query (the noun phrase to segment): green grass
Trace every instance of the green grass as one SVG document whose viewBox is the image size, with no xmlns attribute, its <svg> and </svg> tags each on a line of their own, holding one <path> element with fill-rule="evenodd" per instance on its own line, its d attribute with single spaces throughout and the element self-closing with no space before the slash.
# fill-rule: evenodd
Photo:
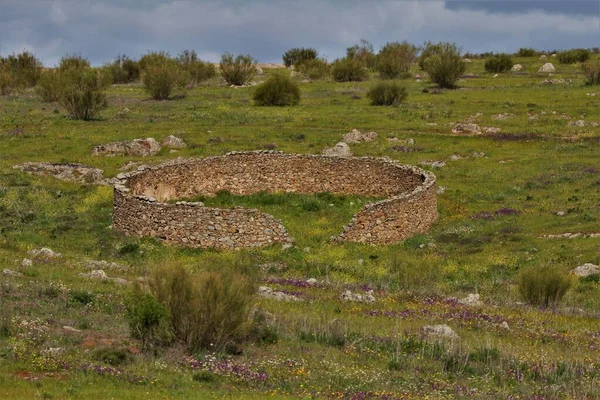
<svg viewBox="0 0 600 400">
<path fill-rule="evenodd" d="M 409 398 L 442 397 L 506 398 L 510 395 L 568 398 L 598 397 L 600 342 L 597 323 L 600 289 L 597 279 L 576 281 L 558 310 L 543 310 L 521 305 L 515 280 L 522 269 L 551 264 L 565 273 L 584 262 L 600 262 L 599 238 L 542 239 L 543 233 L 600 232 L 600 127 L 568 127 L 568 119 L 600 123 L 600 87 L 585 86 L 579 65 L 556 65 L 555 79 L 573 80 L 570 84 L 540 85 L 549 75 L 535 72 L 546 60 L 515 58 L 525 67 L 524 74 L 485 74 L 482 60 L 472 60 L 468 72 L 479 77 L 460 81 L 459 89 L 438 94 L 424 93 L 428 80 L 405 79 L 409 97 L 398 107 L 371 107 L 365 95 L 372 82 L 342 84 L 324 81 L 303 84 L 301 105 L 287 108 L 254 107 L 251 102 L 252 88 L 231 88 L 212 83 L 189 91 L 184 99 L 163 102 L 151 101 L 138 84 L 112 86 L 108 92 L 110 105 L 95 122 L 71 121 L 57 104 L 42 104 L 32 91 L 0 99 L 0 260 L 2 267 L 21 271 L 25 276 L 0 278 L 0 398 L 149 398 L 234 398 L 347 396 L 368 391 L 375 398 L 391 394 Z M 386 156 L 406 164 L 443 159 L 447 166 L 433 170 L 445 192 L 438 196 L 440 218 L 429 232 L 390 246 L 336 245 L 329 241 L 369 199 L 351 196 L 258 193 L 250 196 L 219 195 L 201 199 L 207 206 L 256 208 L 279 217 L 297 242 L 286 251 L 279 246 L 235 252 L 170 247 L 152 239 L 124 237 L 112 229 L 112 188 L 85 186 L 20 173 L 11 166 L 28 161 L 79 162 L 103 169 L 110 178 L 129 160 L 153 164 L 181 156 L 201 157 L 236 150 L 255 150 L 274 143 L 278 150 L 293 153 L 320 153 L 354 128 L 379 133 L 373 142 L 350 145 L 355 155 Z M 128 286 L 80 278 L 86 259 L 109 260 L 128 266 L 126 271 L 106 271 L 109 276 L 133 280 L 166 263 L 180 263 L 195 271 L 244 263 L 256 267 L 262 284 L 303 296 L 304 302 L 282 303 L 257 298 L 257 306 L 273 314 L 279 338 L 275 344 L 247 344 L 243 354 L 227 360 L 249 373 L 237 376 L 227 369 L 213 375 L 190 367 L 186 356 L 176 348 L 154 354 L 138 354 L 139 343 L 129 337 L 123 303 Z M 171 133 L 181 137 L 191 146 L 171 154 L 167 148 L 152 158 L 90 156 L 93 145 L 119 140 L 152 137 L 160 141 Z M 448 323 L 461 337 L 460 348 L 438 347 L 423 342 L 417 333 L 424 324 Z M 110 367 L 93 358 L 94 349 L 108 347 L 134 350 L 132 363 L 118 367 L 123 373 L 99 373 L 97 366 Z M 453 125 L 481 112 L 475 123 L 501 128 L 506 137 L 458 136 L 450 134 Z M 28 249 L 46 246 L 65 255 L 59 261 L 22 268 L 18 265 Z M 360 286 L 373 288 L 378 301 L 373 304 L 342 303 L 338 296 L 347 288 L 361 292 Z M 470 310 L 449 299 L 478 291 L 486 306 Z M 394 151 L 391 137 L 416 141 L 409 152 Z M 301 283 L 311 277 L 329 284 L 308 288 Z M 506 121 L 492 120 L 492 114 L 515 114 Z M 66 333 L 63 325 L 81 329 L 81 333 Z M 508 332 L 498 326 L 503 320 L 511 327 Z M 468 158 L 452 161 L 454 153 Z M 266 381 L 256 378 L 261 373 L 268 373 Z"/>
</svg>

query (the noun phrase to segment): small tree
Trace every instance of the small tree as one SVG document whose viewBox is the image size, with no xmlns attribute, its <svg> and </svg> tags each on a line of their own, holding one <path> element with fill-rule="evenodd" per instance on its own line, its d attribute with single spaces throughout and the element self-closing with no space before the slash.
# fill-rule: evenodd
<svg viewBox="0 0 600 400">
<path fill-rule="evenodd" d="M 507 54 L 497 54 L 491 58 L 486 61 L 484 67 L 487 72 L 494 73 L 500 73 L 508 71 L 512 68 L 514 64 L 512 58 Z"/>
<path fill-rule="evenodd" d="M 347 48 L 346 53 L 346 58 L 355 60 L 359 62 L 366 68 L 370 70 L 375 69 L 377 56 L 375 55 L 373 45 L 369 42 L 361 38 L 361 43 Z"/>
<path fill-rule="evenodd" d="M 216 76 L 216 69 L 214 65 L 199 59 L 195 51 L 184 50 L 178 57 L 177 59 L 181 67 L 188 75 L 190 80 L 190 84 L 193 86 L 212 78 Z"/>
<path fill-rule="evenodd" d="M 584 74 L 586 78 L 586 83 L 589 85 L 600 85 L 600 60 L 593 61 L 589 61 L 585 62 L 582 66 Z"/>
<path fill-rule="evenodd" d="M 234 56 L 230 53 L 226 53 L 221 56 L 220 68 L 221 74 L 227 83 L 230 85 L 240 86 L 245 84 L 251 80 L 256 73 L 256 61 L 249 55 L 238 55 L 234 60 Z"/>
<path fill-rule="evenodd" d="M 417 63 L 421 70 L 425 70 L 425 62 L 430 56 L 437 55 L 441 54 L 442 50 L 442 43 L 433 43 L 429 41 L 424 43 L 424 44 L 421 48 L 420 54 L 417 59 Z"/>
<path fill-rule="evenodd" d="M 338 82 L 343 82 L 362 81 L 366 80 L 368 74 L 366 69 L 359 61 L 352 59 L 345 58 L 343 59 L 338 59 L 332 64 L 331 71 L 333 79 Z"/>
<path fill-rule="evenodd" d="M 382 47 L 377 56 L 376 68 L 382 79 L 395 79 L 407 74 L 410 68 L 415 61 L 416 60 L 417 48 L 405 41 L 401 43 L 399 42 L 388 43 Z"/>
<path fill-rule="evenodd" d="M 300 86 L 290 76 L 282 72 L 276 72 L 263 83 L 257 87 L 253 97 L 255 104 L 259 106 L 288 106 L 297 105 L 300 100 Z"/>
<path fill-rule="evenodd" d="M 59 100 L 73 118 L 84 120 L 90 120 L 96 117 L 101 110 L 105 109 L 108 105 L 104 91 L 111 83 L 109 75 L 88 68 L 84 69 L 76 69 L 60 72 L 60 74 L 66 74 L 67 86 L 61 94 Z"/>
<path fill-rule="evenodd" d="M 461 57 L 460 52 L 455 44 L 445 42 L 437 44 L 440 46 L 440 52 L 427 58 L 425 62 L 425 71 L 429 74 L 431 81 L 444 88 L 454 88 L 457 80 L 463 75 L 466 70 L 466 64 Z"/>
<path fill-rule="evenodd" d="M 368 91 L 367 96 L 371 101 L 371 105 L 382 106 L 392 106 L 397 105 L 404 101 L 408 95 L 407 89 L 396 82 L 390 81 L 380 81 L 373 85 Z"/>
<path fill-rule="evenodd" d="M 313 48 L 293 48 L 284 53 L 282 57 L 285 67 L 296 66 L 305 62 L 316 59 L 318 56 L 318 52 Z"/>
</svg>

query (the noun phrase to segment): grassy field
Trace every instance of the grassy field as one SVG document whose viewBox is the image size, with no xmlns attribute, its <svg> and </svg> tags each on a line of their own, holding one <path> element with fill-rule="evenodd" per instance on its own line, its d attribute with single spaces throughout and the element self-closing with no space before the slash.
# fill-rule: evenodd
<svg viewBox="0 0 600 400">
<path fill-rule="evenodd" d="M 468 73 L 477 76 L 459 81 L 459 89 L 435 94 L 422 92 L 432 86 L 427 80 L 405 79 L 410 94 L 405 104 L 392 108 L 370 106 L 365 94 L 371 83 L 303 82 L 300 106 L 281 108 L 255 107 L 251 100 L 252 88 L 230 88 L 216 82 L 188 91 L 185 97 L 169 101 L 151 101 L 140 85 L 113 85 L 108 92 L 110 105 L 98 121 L 71 121 L 58 104 L 41 103 L 33 91 L 0 98 L 0 265 L 24 274 L 20 277 L 0 276 L 0 399 L 78 399 L 299 398 L 322 397 L 351 399 L 472 398 L 599 398 L 600 392 L 600 289 L 598 279 L 577 279 L 559 307 L 542 310 L 523 304 L 515 285 L 519 271 L 548 264 L 566 273 L 580 264 L 600 262 L 600 237 L 543 239 L 545 234 L 600 232 L 600 128 L 588 124 L 600 121 L 600 87 L 585 86 L 579 67 L 554 64 L 558 71 L 551 77 L 534 72 L 545 62 L 536 58 L 514 59 L 525 67 L 523 74 L 486 74 L 481 59 L 470 62 Z M 124 237 L 111 228 L 112 188 L 104 186 L 83 186 L 46 177 L 31 176 L 11 168 L 26 161 L 78 162 L 103 169 L 110 178 L 131 160 L 153 164 L 177 157 L 217 155 L 228 151 L 272 148 L 291 153 L 318 153 L 336 143 L 353 128 L 379 133 L 376 141 L 350 145 L 354 155 L 387 156 L 409 165 L 436 160 L 447 164 L 433 170 L 443 191 L 438 197 L 440 219 L 429 232 L 390 246 L 338 245 L 328 242 L 368 199 L 352 196 L 259 194 L 242 198 L 224 194 L 205 200 L 206 205 L 255 207 L 281 218 L 297 245 L 284 251 L 280 246 L 233 253 L 168 247 L 155 240 Z M 195 271 L 243 262 L 255 265 L 261 284 L 299 296 L 305 301 L 285 303 L 257 297 L 257 306 L 274 315 L 278 341 L 268 344 L 248 344 L 240 356 L 206 353 L 190 355 L 175 347 L 155 354 L 143 354 L 137 341 L 130 338 L 122 304 L 129 286 L 81 277 L 87 260 L 108 260 L 126 268 L 106 271 L 109 276 L 134 280 L 167 263 L 179 263 Z M 151 137 L 161 141 L 171 133 L 184 139 L 190 147 L 172 153 L 166 148 L 154 157 L 92 157 L 91 146 L 120 140 Z M 459 334 L 461 340 L 450 344 L 425 342 L 418 333 L 422 325 L 447 324 Z M 133 362 L 116 368 L 96 359 L 97 348 L 128 348 Z M 472 136 L 451 134 L 453 125 L 470 120 L 482 126 L 502 128 L 499 134 Z M 64 255 L 56 261 L 20 266 L 28 250 L 46 246 Z M 346 288 L 360 293 L 372 289 L 377 301 L 371 304 L 342 302 L 338 297 Z M 485 305 L 472 309 L 455 301 L 471 293 L 479 293 Z M 571 83 L 543 85 L 544 79 L 565 79 Z M 401 145 L 388 139 L 414 139 L 414 145 Z M 568 126 L 577 119 L 589 122 L 585 127 Z M 317 278 L 319 285 L 306 286 L 307 278 Z M 492 115 L 508 114 L 507 120 L 492 119 Z"/>
</svg>

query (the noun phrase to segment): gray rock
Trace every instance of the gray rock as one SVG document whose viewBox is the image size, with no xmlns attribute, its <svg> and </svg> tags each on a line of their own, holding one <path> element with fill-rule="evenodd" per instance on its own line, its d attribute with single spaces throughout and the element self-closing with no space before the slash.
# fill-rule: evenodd
<svg viewBox="0 0 600 400">
<path fill-rule="evenodd" d="M 452 133 L 457 134 L 479 134 L 481 133 L 481 129 L 477 124 L 471 123 L 457 123 L 452 130 Z"/>
<path fill-rule="evenodd" d="M 100 169 L 80 164 L 72 163 L 60 163 L 38 162 L 27 162 L 21 165 L 17 165 L 12 168 L 14 168 L 33 175 L 44 176 L 50 176 L 60 180 L 73 182 L 83 184 L 107 184 L 103 176 L 103 171 Z"/>
<path fill-rule="evenodd" d="M 584 127 L 586 126 L 586 122 L 583 120 L 579 120 L 575 121 L 570 121 L 568 124 L 569 127 Z"/>
<path fill-rule="evenodd" d="M 375 132 L 362 133 L 356 129 L 353 129 L 352 132 L 345 134 L 342 140 L 347 143 L 354 143 L 369 142 L 373 140 L 377 137 L 377 133 Z"/>
<path fill-rule="evenodd" d="M 317 285 L 315 284 L 319 284 L 318 283 L 317 279 L 313 278 L 308 278 L 310 279 L 307 279 L 306 283 L 312 286 Z"/>
<path fill-rule="evenodd" d="M 95 146 L 92 150 L 92 155 L 97 156 L 113 156 L 117 155 L 134 156 L 138 156 L 143 157 L 148 156 L 152 156 L 159 152 L 161 148 L 160 144 L 154 138 L 148 138 L 146 139 L 136 139 L 129 141 L 116 142 Z"/>
<path fill-rule="evenodd" d="M 31 259 L 25 258 L 21 261 L 21 267 L 31 267 L 33 265 L 33 261 Z"/>
<path fill-rule="evenodd" d="M 579 277 L 585 277 L 595 275 L 600 275 L 600 266 L 594 264 L 588 263 L 586 263 L 582 265 L 577 267 L 572 270 L 571 271 L 572 274 Z"/>
<path fill-rule="evenodd" d="M 433 339 L 435 340 L 444 339 L 459 340 L 459 335 L 447 325 L 443 324 L 441 325 L 427 325 L 422 327 L 421 330 L 422 334 L 428 339 Z"/>
<path fill-rule="evenodd" d="M 344 157 L 348 157 L 352 156 L 352 153 L 349 146 L 344 142 L 339 142 L 333 147 L 324 149 L 322 153 L 323 155 L 332 156 Z"/>
<path fill-rule="evenodd" d="M 421 161 L 420 163 L 421 165 L 428 166 L 432 168 L 441 168 L 445 166 L 447 164 L 443 161 L 438 161 L 432 160 L 434 161 Z"/>
<path fill-rule="evenodd" d="M 371 290 L 363 294 L 354 293 L 349 290 L 347 290 L 340 295 L 340 300 L 345 301 L 355 302 L 368 303 L 374 303 L 376 300 L 373 294 L 373 291 Z"/>
<path fill-rule="evenodd" d="M 41 262 L 46 262 L 57 259 L 63 256 L 59 253 L 53 251 L 53 250 L 44 247 L 44 248 L 28 250 L 28 254 L 36 261 Z"/>
<path fill-rule="evenodd" d="M 180 138 L 173 135 L 168 135 L 163 141 L 162 145 L 167 147 L 174 148 L 183 148 L 187 147 L 187 145 L 184 140 Z"/>
<path fill-rule="evenodd" d="M 513 66 L 511 70 L 513 72 L 519 72 L 523 70 L 523 66 L 520 64 L 517 64 L 513 65 Z"/>
<path fill-rule="evenodd" d="M 79 276 L 90 278 L 94 279 L 107 280 L 108 278 L 107 274 L 102 270 L 92 270 L 91 272 L 87 273 L 80 273 Z"/>
<path fill-rule="evenodd" d="M 295 302 L 302 301 L 302 299 L 292 295 L 289 295 L 280 291 L 274 291 L 270 288 L 266 286 L 260 286 L 258 292 L 259 296 L 266 298 L 271 299 L 278 301 Z"/>
<path fill-rule="evenodd" d="M 546 63 L 538 69 L 538 72 L 543 72 L 548 73 L 555 72 L 555 68 L 552 63 Z M 544 55 L 543 57 L 545 57 Z"/>
<path fill-rule="evenodd" d="M 3 274 L 7 276 L 16 277 L 22 277 L 23 275 L 23 274 L 17 271 L 15 271 L 8 269 L 3 269 Z"/>
<path fill-rule="evenodd" d="M 468 294 L 465 298 L 458 300 L 459 303 L 467 306 L 478 307 L 483 306 L 483 302 L 480 299 L 480 295 L 475 293 L 470 293 L 472 294 Z"/>
</svg>

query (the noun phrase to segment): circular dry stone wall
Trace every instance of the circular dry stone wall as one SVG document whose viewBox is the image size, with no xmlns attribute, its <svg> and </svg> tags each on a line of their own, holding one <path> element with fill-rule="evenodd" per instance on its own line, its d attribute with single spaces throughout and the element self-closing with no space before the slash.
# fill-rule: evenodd
<svg viewBox="0 0 600 400">
<path fill-rule="evenodd" d="M 434 175 L 422 169 L 397 163 L 387 158 L 353 157 L 341 157 L 318 155 L 299 155 L 270 151 L 248 152 L 231 152 L 223 156 L 189 159 L 179 159 L 152 167 L 143 167 L 134 172 L 118 175 L 114 193 L 113 226 L 127 235 L 156 237 L 172 244 L 192 247 L 226 249 L 249 248 L 293 241 L 281 222 L 273 216 L 255 209 L 206 207 L 201 203 L 175 200 L 213 195 L 225 189 L 235 195 L 247 195 L 261 191 L 275 192 L 352 194 L 373 197 L 386 197 L 382 200 L 365 205 L 334 240 L 375 244 L 390 244 L 428 230 L 438 216 Z"/>
</svg>

